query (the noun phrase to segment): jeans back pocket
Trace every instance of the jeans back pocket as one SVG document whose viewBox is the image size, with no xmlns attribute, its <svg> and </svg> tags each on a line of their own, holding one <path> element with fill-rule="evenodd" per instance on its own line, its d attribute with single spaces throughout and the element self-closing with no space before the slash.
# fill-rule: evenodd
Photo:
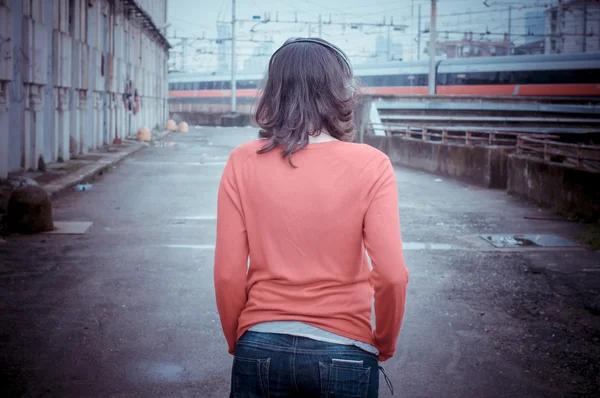
<svg viewBox="0 0 600 398">
<path fill-rule="evenodd" d="M 270 358 L 266 359 L 248 359 L 235 356 L 233 362 L 232 375 L 231 398 L 253 398 L 260 397 L 269 398 L 269 374 Z"/>
<path fill-rule="evenodd" d="M 363 398 L 367 397 L 369 389 L 371 368 L 369 367 L 356 366 L 351 364 L 341 364 L 337 363 L 331 364 L 326 364 L 319 361 L 321 388 L 321 398 L 347 398 L 354 397 Z"/>
</svg>

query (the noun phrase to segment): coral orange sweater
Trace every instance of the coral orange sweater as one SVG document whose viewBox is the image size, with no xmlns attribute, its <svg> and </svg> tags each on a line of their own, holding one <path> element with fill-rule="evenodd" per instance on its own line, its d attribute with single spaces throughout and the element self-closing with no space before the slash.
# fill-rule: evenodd
<svg viewBox="0 0 600 398">
<path fill-rule="evenodd" d="M 217 234 L 214 270 L 214 277 L 217 305 L 230 353 L 234 353 L 237 339 L 251 326 L 266 321 L 301 321 L 339 335 L 374 345 L 380 350 L 379 360 L 386 360 L 394 354 L 404 311 L 408 274 L 403 257 L 399 222 L 397 186 L 393 168 L 387 156 L 375 149 L 366 145 L 334 141 L 311 144 L 291 157 L 297 168 L 292 168 L 277 149 L 262 155 L 255 153 L 265 142 L 256 139 L 237 148 L 232 153 L 224 170 L 218 195 Z M 370 323 L 373 296 L 376 322 L 374 331 Z M 372 269 L 367 259 L 367 251 L 371 259 Z"/>
</svg>

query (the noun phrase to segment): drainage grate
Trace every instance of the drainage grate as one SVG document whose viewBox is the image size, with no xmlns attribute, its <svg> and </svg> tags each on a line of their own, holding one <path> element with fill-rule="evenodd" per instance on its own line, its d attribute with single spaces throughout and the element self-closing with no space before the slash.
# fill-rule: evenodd
<svg viewBox="0 0 600 398">
<path fill-rule="evenodd" d="M 578 245 L 557 235 L 533 234 L 493 234 L 491 235 L 488 234 L 484 235 L 480 235 L 480 237 L 494 246 L 500 248 L 540 247 L 574 247 Z"/>
</svg>

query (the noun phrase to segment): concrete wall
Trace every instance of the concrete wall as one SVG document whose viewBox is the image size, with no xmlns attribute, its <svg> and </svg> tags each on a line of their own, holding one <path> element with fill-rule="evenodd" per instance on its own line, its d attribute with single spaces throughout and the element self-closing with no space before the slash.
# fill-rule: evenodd
<svg viewBox="0 0 600 398">
<path fill-rule="evenodd" d="M 534 201 L 543 205 L 555 207 L 578 214 L 591 219 L 598 219 L 600 215 L 600 173 L 582 170 L 562 165 L 548 163 L 536 158 L 513 154 L 508 157 L 508 192 Z"/>
<path fill-rule="evenodd" d="M 127 11 L 127 5 L 133 4 L 133 0 L 0 0 L 0 178 L 6 177 L 8 172 L 23 169 L 37 169 L 41 157 L 46 163 L 70 158 L 127 136 L 143 126 L 164 126 L 168 117 L 168 105 L 167 68 L 168 46 L 164 38 L 154 35 Z M 154 24 L 161 26 L 166 24 L 166 0 L 146 0 L 137 2 L 151 17 Z M 140 112 L 129 111 L 125 106 L 124 93 L 139 93 Z"/>
<path fill-rule="evenodd" d="M 507 180 L 507 156 L 511 149 L 507 148 L 476 146 L 466 146 L 408 139 L 398 136 L 376 136 L 364 134 L 364 142 L 387 153 L 393 163 L 470 182 L 488 188 L 506 188 Z"/>
<path fill-rule="evenodd" d="M 231 106 L 228 98 L 225 98 L 218 102 L 185 102 L 173 100 L 169 101 L 169 109 L 171 114 L 192 114 L 196 113 L 203 114 L 225 114 L 231 112 Z M 255 106 L 253 101 L 243 102 L 239 101 L 236 108 L 236 113 L 251 115 Z"/>
<path fill-rule="evenodd" d="M 172 112 L 169 117 L 178 123 L 184 121 L 191 125 L 212 126 L 231 126 L 223 119 L 230 116 L 230 112 L 221 113 L 179 112 Z M 250 115 L 246 114 L 240 114 L 236 119 L 236 125 L 244 126 L 248 126 L 252 123 Z"/>
</svg>

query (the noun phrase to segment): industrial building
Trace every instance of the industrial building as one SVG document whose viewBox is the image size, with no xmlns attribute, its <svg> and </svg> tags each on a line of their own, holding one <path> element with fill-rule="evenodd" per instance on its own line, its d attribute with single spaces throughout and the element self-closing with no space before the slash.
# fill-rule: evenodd
<svg viewBox="0 0 600 398">
<path fill-rule="evenodd" d="M 164 35 L 167 24 L 167 0 L 0 0 L 0 178 L 5 178 L 9 172 L 21 170 L 36 170 L 45 163 L 68 160 L 75 155 L 81 155 L 125 137 L 143 126 L 153 128 L 164 125 L 168 117 L 167 63 L 169 44 Z"/>
<path fill-rule="evenodd" d="M 600 2 L 596 0 L 569 0 L 571 1 L 562 2 L 557 6 L 545 10 L 546 20 L 545 32 L 547 33 L 545 47 L 546 53 L 551 54 L 589 52 L 596 52 L 600 51 Z"/>
</svg>

